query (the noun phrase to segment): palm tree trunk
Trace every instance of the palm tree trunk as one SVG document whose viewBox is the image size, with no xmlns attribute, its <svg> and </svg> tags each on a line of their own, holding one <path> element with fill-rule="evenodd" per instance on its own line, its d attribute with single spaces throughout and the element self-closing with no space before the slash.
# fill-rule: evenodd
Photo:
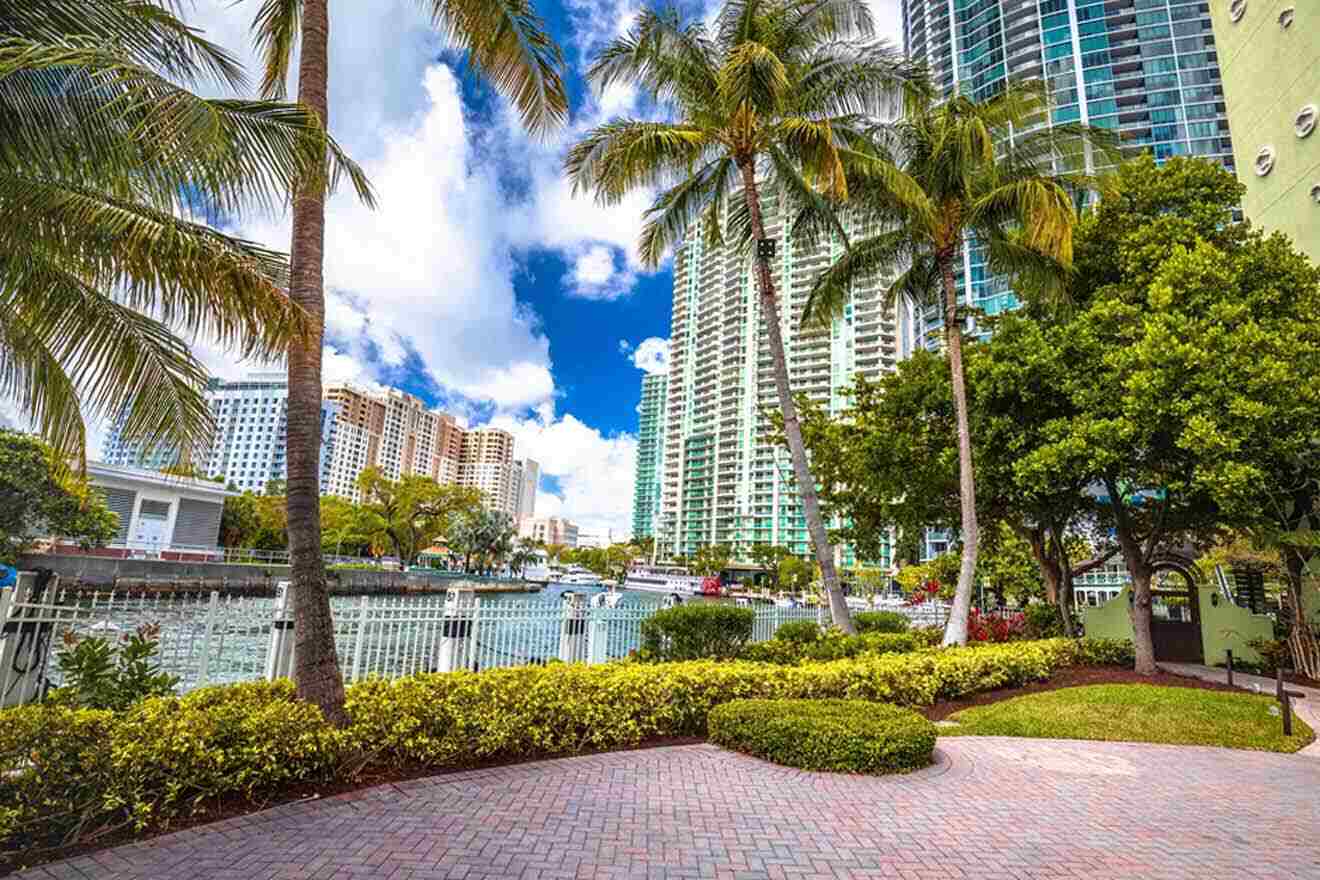
<svg viewBox="0 0 1320 880">
<path fill-rule="evenodd" d="M 834 567 L 833 548 L 829 543 L 820 509 L 814 478 L 810 471 L 790 386 L 785 352 L 779 325 L 779 311 L 768 259 L 758 253 L 756 259 L 759 293 L 773 361 L 774 377 L 795 477 L 802 500 L 806 522 L 821 572 L 823 586 L 829 599 L 833 624 L 846 633 L 854 635 L 855 631 Z M 744 184 L 744 197 L 750 219 L 753 238 L 759 243 L 765 236 L 753 162 L 747 161 L 739 165 Z"/>
<path fill-rule="evenodd" d="M 943 641 L 944 646 L 965 644 L 979 545 L 979 530 L 976 511 L 975 486 L 968 410 L 961 344 L 961 328 L 957 320 L 957 292 L 950 258 L 942 258 L 941 273 L 945 287 L 944 318 L 945 341 L 949 359 L 958 435 L 962 554 L 958 582 Z"/>
<path fill-rule="evenodd" d="M 318 181 L 299 190 L 293 202 L 290 296 L 309 313 L 314 330 L 305 341 L 292 344 L 288 352 L 287 487 L 288 528 L 295 637 L 294 677 L 299 698 L 319 706 L 329 723 L 343 726 L 347 721 L 344 686 L 335 651 L 333 626 L 321 544 L 319 474 L 320 470 L 322 385 L 321 380 L 322 334 L 324 318 L 323 269 L 324 235 L 324 189 Z M 327 121 L 328 25 L 327 0 L 306 0 L 303 6 L 299 76 L 299 100 Z"/>
</svg>

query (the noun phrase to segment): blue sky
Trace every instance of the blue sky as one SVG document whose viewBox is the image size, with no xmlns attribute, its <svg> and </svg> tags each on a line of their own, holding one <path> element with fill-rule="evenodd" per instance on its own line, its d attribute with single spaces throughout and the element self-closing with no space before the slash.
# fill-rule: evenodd
<svg viewBox="0 0 1320 880">
<path fill-rule="evenodd" d="M 637 263 L 634 246 L 651 193 L 640 193 L 617 206 L 603 207 L 573 193 L 559 171 L 564 151 L 576 136 L 611 117 L 653 113 L 625 86 L 597 95 L 583 82 L 584 67 L 606 41 L 625 31 L 640 5 L 636 0 L 541 0 L 536 4 L 568 59 L 572 117 L 566 131 L 542 143 L 526 137 L 505 102 L 464 71 L 461 59 L 445 48 L 413 0 L 331 0 L 330 128 L 340 142 L 364 165 L 377 190 L 379 208 L 370 212 L 340 192 L 327 205 L 327 344 L 324 354 L 326 380 L 401 387 L 476 424 L 493 423 L 515 434 L 517 455 L 538 459 L 545 475 L 537 501 L 537 515 L 558 514 L 626 536 L 631 510 L 637 404 L 643 369 L 664 369 L 672 281 L 667 265 L 650 272 Z M 258 0 L 198 0 L 188 19 L 255 68 L 247 31 Z M 236 217 L 230 230 L 285 250 L 288 242 L 287 216 Z M 236 376 L 254 367 L 198 341 L 197 352 L 219 375 Z M 883 32 L 897 36 L 897 0 L 872 0 Z M 702 0 L 689 0 L 689 10 L 703 14 Z"/>
</svg>

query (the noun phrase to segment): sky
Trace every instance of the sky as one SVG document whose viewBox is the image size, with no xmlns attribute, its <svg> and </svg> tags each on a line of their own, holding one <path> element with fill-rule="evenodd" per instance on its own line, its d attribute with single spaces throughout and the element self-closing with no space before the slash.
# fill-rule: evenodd
<svg viewBox="0 0 1320 880">
<path fill-rule="evenodd" d="M 505 101 L 484 86 L 431 28 L 416 0 L 330 0 L 330 130 L 373 180 L 379 204 L 373 212 L 342 191 L 328 201 L 326 237 L 327 333 L 323 379 L 400 387 L 474 425 L 493 424 L 515 435 L 515 456 L 536 459 L 543 468 L 535 515 L 564 515 L 589 528 L 610 527 L 620 539 L 629 535 L 640 381 L 646 372 L 666 370 L 672 279 L 668 264 L 649 270 L 637 260 L 635 245 L 652 194 L 640 193 L 608 208 L 573 192 L 560 171 L 564 152 L 577 136 L 609 118 L 650 112 L 628 87 L 597 94 L 584 82 L 584 71 L 603 44 L 627 30 L 641 5 L 635 0 L 540 0 L 535 4 L 566 56 L 572 116 L 563 131 L 542 142 L 527 137 Z M 248 30 L 259 0 L 196 0 L 185 18 L 242 59 L 257 79 Z M 226 230 L 287 251 L 289 230 L 287 215 L 233 217 Z M 230 379 L 259 367 L 198 341 L 197 352 L 216 374 Z M 882 35 L 899 42 L 898 0 L 872 0 Z M 693 14 L 708 14 L 714 0 L 689 0 Z"/>
</svg>

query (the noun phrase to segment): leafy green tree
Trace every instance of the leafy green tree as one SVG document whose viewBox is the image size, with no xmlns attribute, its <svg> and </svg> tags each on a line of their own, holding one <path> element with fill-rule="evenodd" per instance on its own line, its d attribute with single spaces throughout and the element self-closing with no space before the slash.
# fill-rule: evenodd
<svg viewBox="0 0 1320 880">
<path fill-rule="evenodd" d="M 482 498 L 480 490 L 454 485 L 442 485 L 429 477 L 408 474 L 397 481 L 389 480 L 377 467 L 364 469 L 357 481 L 364 500 L 363 508 L 374 517 L 359 522 L 385 538 L 403 565 L 413 565 L 418 556 L 440 536 L 448 534 L 463 521 L 478 515 Z"/>
<path fill-rule="evenodd" d="M 225 498 L 222 511 L 219 535 L 221 546 L 232 548 L 247 548 L 252 546 L 252 542 L 260 526 L 255 496 L 249 492 L 238 495 L 233 495 Z"/>
<path fill-rule="evenodd" d="M 288 428 L 287 437 L 293 608 L 297 645 L 294 677 L 300 698 L 316 703 L 332 723 L 342 726 L 348 723 L 342 676 L 337 660 L 323 558 L 319 500 L 321 365 L 325 307 L 323 282 L 325 193 L 311 186 L 300 189 L 293 198 L 290 297 L 311 319 L 312 331 L 288 348 Z M 541 135 L 556 127 L 567 115 L 568 99 L 559 74 L 562 57 L 528 0 L 418 0 L 450 45 L 463 52 L 469 65 L 509 99 L 527 127 Z M 324 124 L 328 118 L 329 0 L 261 0 L 253 25 L 256 46 L 264 61 L 261 89 L 266 97 L 284 96 L 296 46 L 299 60 L 297 83 L 299 100 Z"/>
<path fill-rule="evenodd" d="M 366 556 L 371 554 L 374 539 L 386 532 L 387 526 L 379 512 L 336 496 L 324 496 L 321 501 L 323 551 L 337 555 Z"/>
<path fill-rule="evenodd" d="M 451 548 L 464 556 L 464 571 L 472 571 L 474 561 L 478 563 L 479 571 L 489 571 L 512 553 L 516 530 L 509 516 L 501 512 L 481 509 L 479 499 L 477 506 L 456 517 L 447 535 Z"/>
<path fill-rule="evenodd" d="M 117 515 L 107 508 L 103 497 L 66 466 L 54 449 L 35 437 L 0 428 L 0 561 L 12 565 L 35 537 L 48 536 L 74 539 L 85 548 L 105 543 L 114 538 L 119 524 Z"/>
<path fill-rule="evenodd" d="M 590 131 L 570 150 L 565 166 L 576 190 L 592 191 L 601 202 L 616 203 L 632 191 L 659 186 L 663 189 L 648 211 L 640 243 L 642 261 L 653 267 L 698 224 L 712 240 L 728 236 L 757 242 L 753 263 L 783 426 L 808 529 L 829 595 L 834 623 L 848 633 L 854 631 L 838 581 L 810 466 L 802 442 L 777 315 L 781 312 L 771 269 L 761 190 L 776 196 L 794 193 L 807 200 L 849 196 L 842 154 L 849 144 L 862 136 L 869 118 L 890 111 L 904 95 L 926 88 L 924 78 L 893 49 L 876 41 L 869 5 L 861 0 L 729 0 L 709 27 L 700 20 L 685 20 L 676 12 L 642 11 L 630 32 L 607 46 L 594 63 L 589 78 L 602 89 L 616 83 L 630 83 L 658 105 L 664 121 L 615 119 Z"/>
<path fill-rule="evenodd" d="M 931 96 L 913 105 L 895 122 L 878 126 L 849 156 L 850 199 L 846 207 L 851 218 L 874 232 L 853 244 L 816 282 L 804 310 L 806 320 L 827 322 L 844 309 L 856 282 L 879 278 L 899 267 L 906 267 L 889 289 L 889 297 L 941 308 L 957 438 L 962 558 L 957 588 L 943 643 L 965 644 L 980 535 L 962 341 L 965 313 L 960 313 L 956 276 L 962 265 L 962 252 L 970 235 L 984 248 L 989 270 L 1019 281 L 1029 279 L 1038 285 L 1065 272 L 1073 255 L 1074 202 L 1091 183 L 1090 177 L 1075 173 L 1049 173 L 1052 166 L 1080 169 L 1086 148 L 1108 153 L 1113 134 L 1074 124 L 1058 124 L 1026 134 L 1020 132 L 1048 114 L 1047 94 L 1042 83 L 1013 83 L 984 103 L 962 95 L 946 100 Z M 810 205 L 805 217 L 807 230 L 839 228 L 833 211 Z"/>
<path fill-rule="evenodd" d="M 733 548 L 726 544 L 708 544 L 700 546 L 693 556 L 689 566 L 690 570 L 695 574 L 706 576 L 717 576 L 733 562 Z"/>
<path fill-rule="evenodd" d="M 0 395 L 14 400 L 44 438 L 64 452 L 85 461 L 85 416 L 119 420 L 122 435 L 152 448 L 165 445 L 185 459 L 211 436 L 212 420 L 201 390 L 209 374 L 185 337 L 200 336 L 260 359 L 277 356 L 306 329 L 305 317 L 283 294 L 289 268 L 283 256 L 186 218 L 201 214 L 234 216 L 246 209 L 282 203 L 298 185 L 324 190 L 327 148 L 332 169 L 358 172 L 326 137 L 318 118 L 301 105 L 228 98 L 201 98 L 190 88 L 242 89 L 245 76 L 233 58 L 175 15 L 179 4 L 159 0 L 8 0 L 0 4 L 0 79 L 5 84 L 0 163 Z"/>
<path fill-rule="evenodd" d="M 1270 237 L 1228 220 L 1243 191 L 1229 173 L 1210 161 L 1173 159 L 1159 168 L 1147 157 L 1121 167 L 1115 188 L 1083 223 L 1077 238 L 1078 265 L 1088 267 L 1074 281 L 1074 298 L 1083 308 L 1048 336 L 1066 362 L 1078 366 L 1061 387 L 1075 413 L 1053 425 L 1051 441 L 1025 454 L 1017 466 L 1026 478 L 1045 485 L 1082 466 L 1104 490 L 1100 511 L 1114 531 L 1134 588 L 1133 623 L 1137 670 L 1147 675 L 1157 670 L 1150 633 L 1152 572 L 1160 554 L 1187 541 L 1207 542 L 1222 528 L 1261 523 L 1266 517 L 1263 493 L 1285 494 L 1282 472 L 1314 451 L 1320 428 L 1320 273 L 1280 235 Z"/>
<path fill-rule="evenodd" d="M 807 592 L 812 584 L 816 570 L 812 563 L 799 557 L 791 555 L 785 555 L 778 561 L 777 580 L 779 588 L 795 594 L 802 594 Z"/>
<path fill-rule="evenodd" d="M 1009 524 L 1001 520 L 983 535 L 983 547 L 978 557 L 977 578 L 987 592 L 994 595 L 999 606 L 1010 603 L 1021 605 L 1031 599 L 1044 598 L 1044 585 L 1039 564 L 1032 551 L 1031 545 Z"/>
</svg>

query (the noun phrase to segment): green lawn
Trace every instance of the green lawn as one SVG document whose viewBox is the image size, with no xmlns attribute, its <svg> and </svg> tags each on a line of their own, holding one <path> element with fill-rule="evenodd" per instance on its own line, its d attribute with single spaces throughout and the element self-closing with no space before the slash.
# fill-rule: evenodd
<svg viewBox="0 0 1320 880">
<path fill-rule="evenodd" d="M 1188 688 L 1130 684 L 1073 687 L 1024 696 L 961 711 L 949 717 L 957 727 L 940 726 L 940 735 L 983 735 L 1143 742 L 1188 745 L 1206 745 L 1293 753 L 1310 742 L 1313 731 L 1294 714 L 1294 736 L 1285 738 L 1282 733 L 1282 718 L 1269 712 L 1279 704 L 1271 697 Z"/>
</svg>

